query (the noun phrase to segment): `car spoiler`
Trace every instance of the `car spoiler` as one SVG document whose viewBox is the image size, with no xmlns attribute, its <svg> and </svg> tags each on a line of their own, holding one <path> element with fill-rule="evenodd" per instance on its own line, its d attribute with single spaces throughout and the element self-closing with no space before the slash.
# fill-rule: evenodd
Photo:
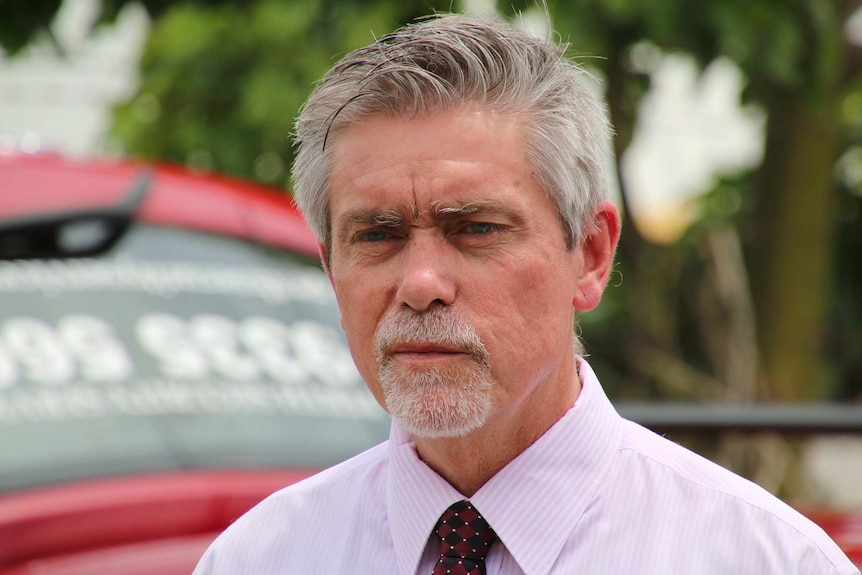
<svg viewBox="0 0 862 575">
<path fill-rule="evenodd" d="M 132 224 L 149 188 L 151 176 L 149 172 L 144 172 L 135 181 L 131 189 L 117 204 L 96 208 L 52 212 L 0 221 L 0 260 L 73 258 L 90 257 L 105 253 L 119 241 Z"/>
</svg>

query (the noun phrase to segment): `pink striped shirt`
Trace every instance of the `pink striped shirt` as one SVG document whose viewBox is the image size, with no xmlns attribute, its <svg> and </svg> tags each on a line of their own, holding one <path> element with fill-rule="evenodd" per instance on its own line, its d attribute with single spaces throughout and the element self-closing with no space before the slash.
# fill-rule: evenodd
<svg viewBox="0 0 862 575">
<path fill-rule="evenodd" d="M 847 575 L 860 573 L 819 527 L 756 485 L 635 424 L 622 419 L 611 406 L 592 370 L 581 360 L 582 393 L 564 417 L 469 499 L 500 536 L 487 557 L 487 575 L 539 575 L 580 573 L 658 575 L 694 574 L 699 575 Z M 194 575 L 349 574 L 429 575 L 438 556 L 429 534 L 445 508 L 464 497 L 418 458 L 411 438 L 394 423 L 389 441 L 298 484 L 277 492 L 237 521 L 216 540 L 201 560 Z"/>
</svg>

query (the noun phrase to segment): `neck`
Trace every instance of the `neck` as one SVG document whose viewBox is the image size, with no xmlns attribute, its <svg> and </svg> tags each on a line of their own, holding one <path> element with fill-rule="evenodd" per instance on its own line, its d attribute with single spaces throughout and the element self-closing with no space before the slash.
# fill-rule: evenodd
<svg viewBox="0 0 862 575">
<path fill-rule="evenodd" d="M 471 497 L 498 472 L 516 458 L 565 415 L 578 397 L 581 386 L 576 374 L 559 394 L 525 399 L 523 404 L 507 412 L 497 412 L 480 428 L 463 436 L 447 438 L 415 438 L 416 449 L 420 458 L 466 497 Z"/>
</svg>

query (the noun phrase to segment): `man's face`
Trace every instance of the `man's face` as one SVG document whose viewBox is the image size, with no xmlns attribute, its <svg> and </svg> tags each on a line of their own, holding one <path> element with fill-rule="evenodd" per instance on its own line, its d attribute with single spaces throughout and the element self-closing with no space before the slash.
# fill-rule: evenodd
<svg viewBox="0 0 862 575">
<path fill-rule="evenodd" d="M 346 128 L 335 137 L 330 184 L 332 243 L 328 263 L 353 359 L 377 400 L 414 435 L 428 437 L 463 435 L 492 422 L 529 417 L 565 402 L 567 408 L 577 394 L 573 324 L 584 258 L 581 248 L 567 252 L 560 223 L 549 199 L 540 188 L 523 151 L 523 127 L 513 117 L 458 108 L 413 119 L 378 117 Z"/>
</svg>

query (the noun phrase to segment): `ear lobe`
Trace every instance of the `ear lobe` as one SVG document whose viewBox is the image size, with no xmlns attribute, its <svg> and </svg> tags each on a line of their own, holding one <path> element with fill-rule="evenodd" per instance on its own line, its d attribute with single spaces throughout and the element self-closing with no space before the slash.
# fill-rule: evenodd
<svg viewBox="0 0 862 575">
<path fill-rule="evenodd" d="M 573 304 L 576 310 L 583 312 L 592 309 L 597 306 L 600 301 L 611 271 L 615 252 L 620 233 L 620 217 L 615 205 L 608 200 L 600 204 L 595 212 L 596 227 L 589 234 L 582 238 L 581 242 L 577 249 L 580 253 L 581 267 L 573 300 Z"/>
</svg>

